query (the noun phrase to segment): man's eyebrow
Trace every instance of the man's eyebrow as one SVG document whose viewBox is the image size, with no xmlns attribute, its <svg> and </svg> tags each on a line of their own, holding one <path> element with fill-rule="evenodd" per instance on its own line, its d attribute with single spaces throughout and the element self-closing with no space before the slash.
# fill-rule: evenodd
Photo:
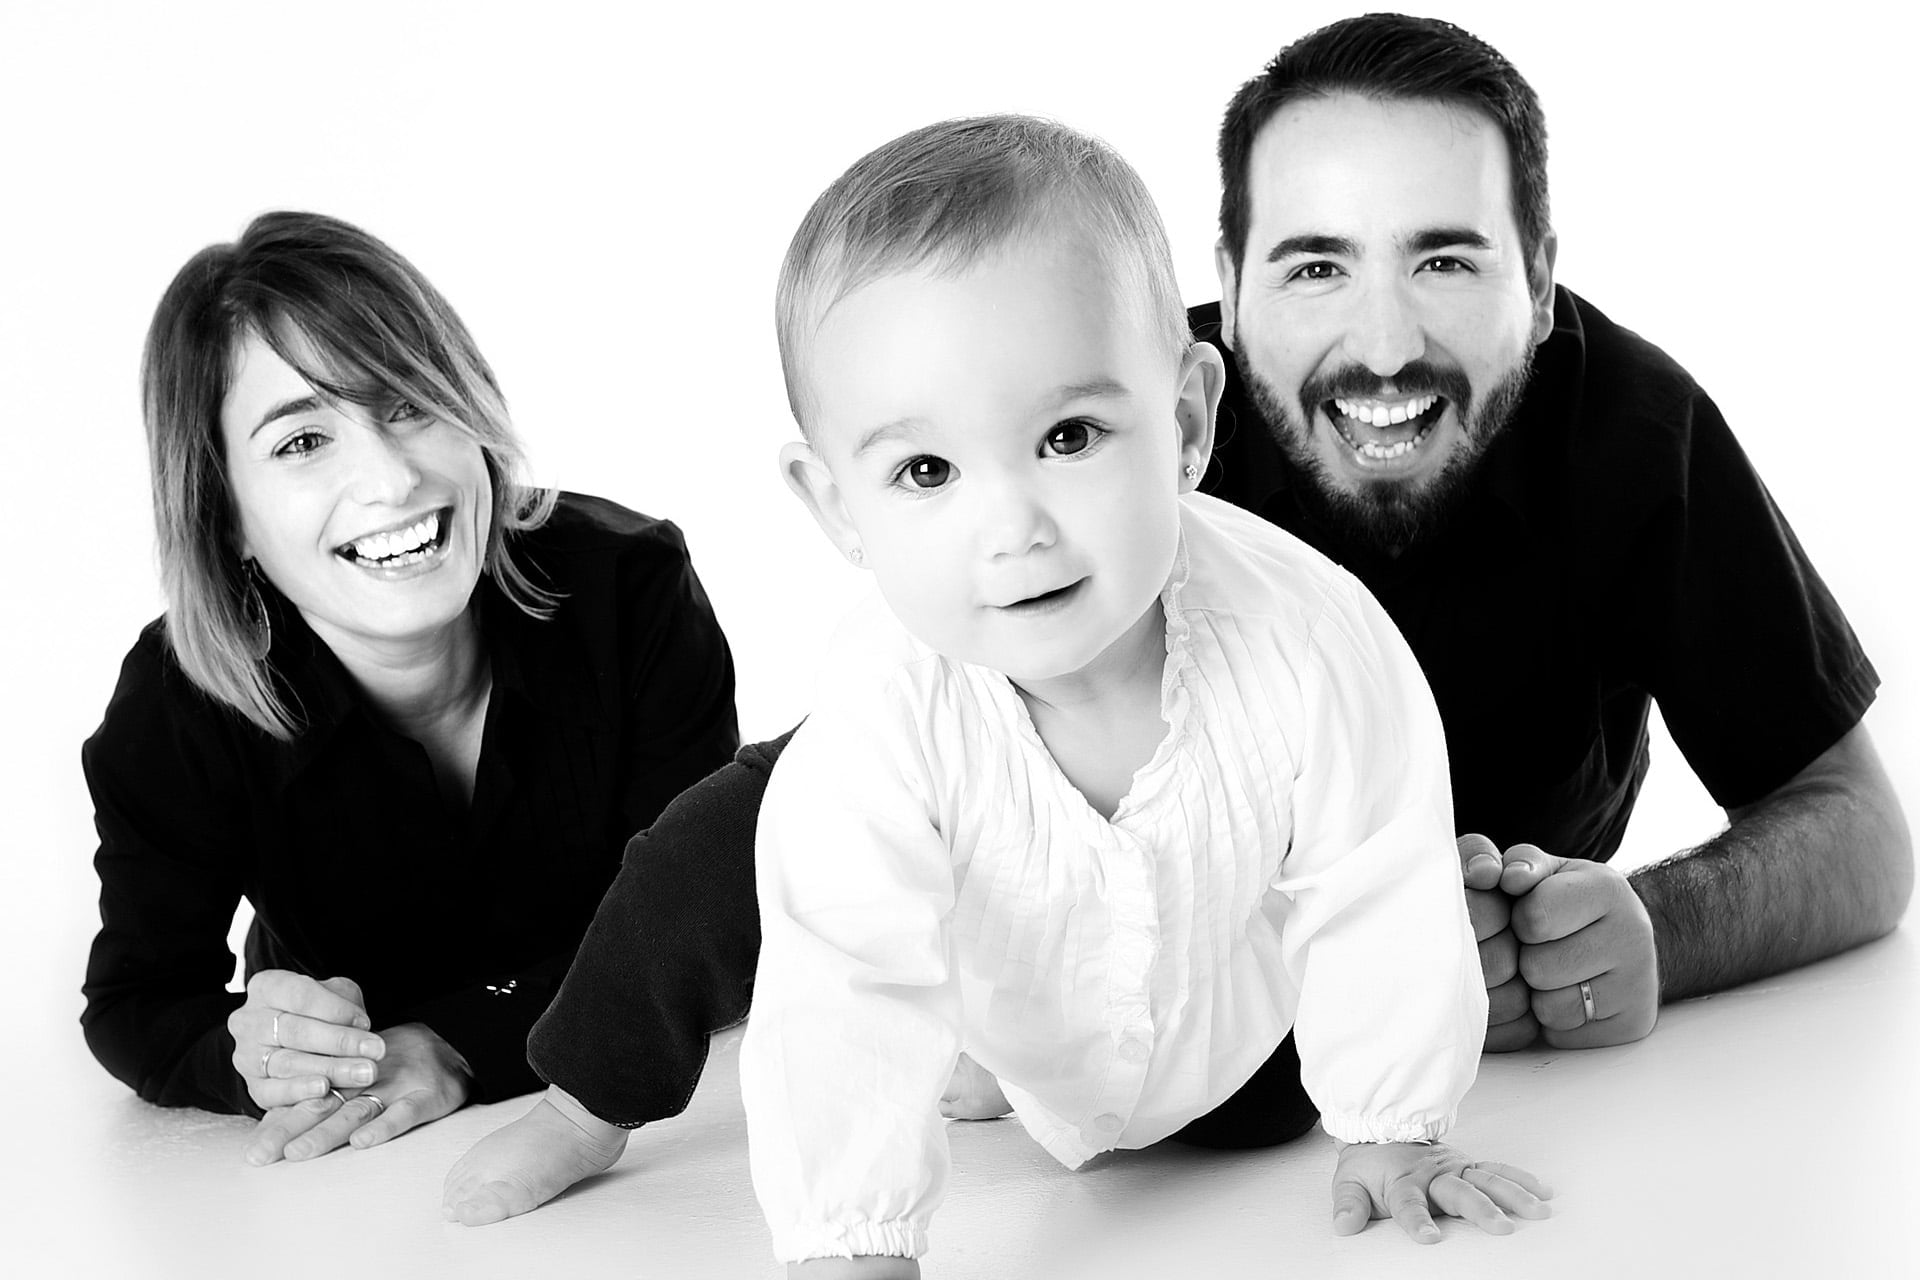
<svg viewBox="0 0 1920 1280">
<path fill-rule="evenodd" d="M 1289 257 L 1307 255 L 1358 256 L 1353 242 L 1343 237 L 1321 234 L 1302 234 L 1283 238 L 1268 251 L 1265 261 L 1273 263 Z"/>
<path fill-rule="evenodd" d="M 1437 227 L 1424 229 L 1407 238 L 1405 242 L 1408 253 L 1424 253 L 1446 248 L 1465 248 L 1489 250 L 1495 247 L 1490 239 L 1483 233 L 1470 227 Z"/>
<path fill-rule="evenodd" d="M 280 419 L 317 410 L 322 407 L 322 399 L 316 394 L 309 394 L 279 402 L 269 409 L 249 433 L 249 440 L 266 426 Z"/>
</svg>

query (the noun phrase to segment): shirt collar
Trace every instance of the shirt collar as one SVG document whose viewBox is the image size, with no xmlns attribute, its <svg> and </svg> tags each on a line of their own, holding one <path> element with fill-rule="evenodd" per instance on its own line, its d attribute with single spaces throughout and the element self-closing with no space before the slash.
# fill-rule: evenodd
<svg viewBox="0 0 1920 1280">
<path fill-rule="evenodd" d="M 330 648 L 313 631 L 296 608 L 267 583 L 261 593 L 273 627 L 270 659 L 279 692 L 300 727 L 284 758 L 282 786 L 321 756 L 341 734 L 359 731 L 389 732 L 368 714 L 356 683 Z M 589 726 L 603 725 L 614 713 L 585 674 L 567 671 L 560 661 L 528 662 L 529 652 L 552 642 L 556 620 L 531 617 L 503 595 L 489 574 L 482 574 L 475 592 L 492 679 L 490 699 L 504 711 L 563 716 Z"/>
</svg>

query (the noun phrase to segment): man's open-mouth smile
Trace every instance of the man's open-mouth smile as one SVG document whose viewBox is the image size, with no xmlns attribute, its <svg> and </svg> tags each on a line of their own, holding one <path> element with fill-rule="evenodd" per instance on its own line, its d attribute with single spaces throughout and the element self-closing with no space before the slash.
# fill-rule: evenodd
<svg viewBox="0 0 1920 1280">
<path fill-rule="evenodd" d="M 1321 405 L 1339 438 L 1348 446 L 1357 462 L 1364 466 L 1386 466 L 1412 457 L 1425 445 L 1450 402 L 1443 397 L 1431 393 L 1390 399 L 1335 397 Z"/>
</svg>

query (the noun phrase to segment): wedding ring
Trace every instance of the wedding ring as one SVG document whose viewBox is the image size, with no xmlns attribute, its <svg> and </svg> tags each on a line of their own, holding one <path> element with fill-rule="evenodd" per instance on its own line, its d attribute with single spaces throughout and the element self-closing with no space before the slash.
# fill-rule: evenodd
<svg viewBox="0 0 1920 1280">
<path fill-rule="evenodd" d="M 356 1098 L 371 1101 L 376 1109 L 368 1116 L 369 1120 L 384 1112 L 386 1104 L 378 1097 L 370 1092 L 364 1091 L 355 1096 Z"/>
<path fill-rule="evenodd" d="M 329 1088 L 328 1092 L 337 1101 L 340 1106 L 344 1106 L 348 1100 L 337 1088 Z"/>
<path fill-rule="evenodd" d="M 1578 985 L 1581 998 L 1585 1022 L 1590 1022 L 1596 1020 L 1596 1007 L 1594 995 L 1590 980 L 1583 980 Z"/>
<path fill-rule="evenodd" d="M 271 1078 L 270 1065 L 271 1056 L 277 1051 L 277 1047 L 267 1047 L 262 1055 L 262 1065 L 261 1074 L 263 1079 Z"/>
<path fill-rule="evenodd" d="M 271 1043 L 274 1047 L 281 1047 L 281 1042 L 278 1032 L 278 1028 L 280 1016 L 279 1012 L 275 1012 L 270 1035 Z"/>
</svg>

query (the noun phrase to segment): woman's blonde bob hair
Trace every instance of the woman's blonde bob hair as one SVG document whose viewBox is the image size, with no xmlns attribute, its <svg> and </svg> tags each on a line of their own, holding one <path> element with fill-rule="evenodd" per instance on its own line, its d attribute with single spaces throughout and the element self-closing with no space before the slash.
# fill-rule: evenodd
<svg viewBox="0 0 1920 1280">
<path fill-rule="evenodd" d="M 403 399 L 469 433 L 482 449 L 491 485 L 493 516 L 483 567 L 507 597 L 535 617 L 550 614 L 555 600 L 525 576 L 509 552 L 510 535 L 545 523 L 556 495 L 523 484 L 525 460 L 494 375 L 450 305 L 409 262 L 373 236 L 340 220 L 310 212 L 261 214 L 234 243 L 209 245 L 184 264 L 160 300 L 148 333 L 142 363 L 143 413 L 148 440 L 159 563 L 168 606 L 166 633 L 177 662 L 194 684 L 277 739 L 290 740 L 300 728 L 259 642 L 258 601 L 251 603 L 220 421 L 237 351 L 248 335 L 256 336 L 324 396 L 353 405 Z"/>
</svg>

